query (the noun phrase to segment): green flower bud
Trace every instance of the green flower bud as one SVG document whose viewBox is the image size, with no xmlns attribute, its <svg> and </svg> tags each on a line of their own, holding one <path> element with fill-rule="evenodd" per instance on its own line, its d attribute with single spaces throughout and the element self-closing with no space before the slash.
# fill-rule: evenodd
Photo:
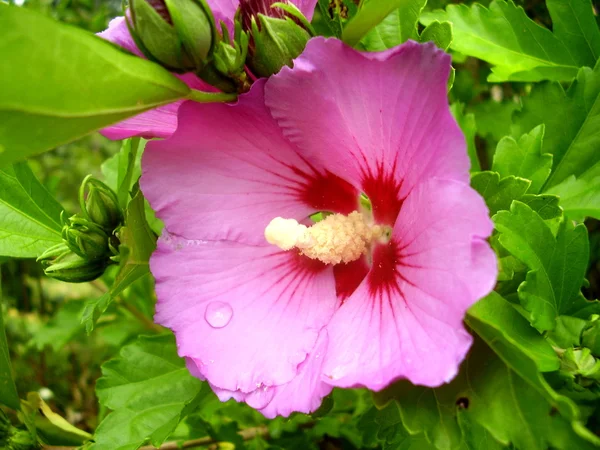
<svg viewBox="0 0 600 450">
<path fill-rule="evenodd" d="M 56 260 L 72 252 L 67 244 L 64 241 L 49 248 L 41 255 L 36 260 L 41 263 L 43 267 L 47 267 L 53 263 Z"/>
<path fill-rule="evenodd" d="M 245 65 L 248 52 L 249 37 L 247 33 L 242 31 L 240 23 L 236 21 L 235 28 L 234 39 L 231 41 L 229 31 L 226 26 L 222 23 L 222 37 L 216 45 L 213 54 L 213 63 L 218 72 L 230 79 L 236 80 L 239 87 L 238 91 L 243 92 L 249 90 L 249 85 L 245 71 Z"/>
<path fill-rule="evenodd" d="M 185 72 L 202 70 L 211 52 L 215 36 L 214 19 L 211 11 L 204 0 L 130 0 L 131 19 L 129 23 L 134 40 L 140 49 L 149 59 L 154 60 L 173 71 Z"/>
<path fill-rule="evenodd" d="M 81 184 L 79 199 L 82 212 L 85 218 L 94 223 L 100 226 L 110 233 L 122 223 L 123 217 L 116 194 L 104 183 L 88 175 Z M 87 197 L 84 201 L 86 188 L 89 191 Z"/>
<path fill-rule="evenodd" d="M 299 10 L 292 5 L 277 3 L 271 0 L 241 0 L 240 5 L 240 18 L 243 29 L 250 31 L 251 37 L 249 48 L 248 65 L 254 74 L 261 77 L 268 77 L 278 72 L 284 65 L 291 66 L 293 61 L 303 50 L 312 33 L 309 23 Z"/>
<path fill-rule="evenodd" d="M 41 265 L 45 266 L 44 273 L 50 277 L 61 281 L 74 283 L 91 281 L 101 276 L 106 268 L 110 260 L 104 259 L 88 260 L 74 253 L 64 244 L 68 250 L 53 260 L 43 260 Z"/>
<path fill-rule="evenodd" d="M 110 256 L 109 241 L 109 237 L 102 227 L 81 217 L 75 215 L 68 219 L 69 224 L 64 226 L 62 232 L 62 237 L 70 249 L 72 251 L 82 257 L 88 259 L 98 259 Z"/>
</svg>

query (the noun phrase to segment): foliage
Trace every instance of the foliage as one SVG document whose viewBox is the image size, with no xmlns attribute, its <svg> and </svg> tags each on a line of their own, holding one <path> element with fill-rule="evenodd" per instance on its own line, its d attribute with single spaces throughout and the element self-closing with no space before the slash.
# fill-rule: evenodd
<svg viewBox="0 0 600 450">
<path fill-rule="evenodd" d="M 154 61 L 134 56 L 90 34 L 103 30 L 122 4 L 92 0 L 26 0 L 22 6 L 0 4 L 0 52 L 2 56 L 0 106 L 0 447 L 19 449 L 46 447 L 97 450 L 173 449 L 178 447 L 261 449 L 401 449 L 405 450 L 588 449 L 600 447 L 600 284 L 600 18 L 597 3 L 586 0 L 513 1 L 509 0 L 450 2 L 435 0 L 318 0 L 312 24 L 293 19 L 312 33 L 339 38 L 363 51 L 384 51 L 409 40 L 432 43 L 452 54 L 453 70 L 448 85 L 451 110 L 465 137 L 471 165 L 471 184 L 484 198 L 495 228 L 490 243 L 497 255 L 499 275 L 495 290 L 470 308 L 464 320 L 475 342 L 453 381 L 432 389 L 400 380 L 376 394 L 362 389 L 335 389 L 317 412 L 270 420 L 241 402 L 220 402 L 207 383 L 194 378 L 178 355 L 173 333 L 152 322 L 156 297 L 148 262 L 162 228 L 139 188 L 145 139 L 133 138 L 116 145 L 93 131 L 150 109 L 185 98 L 200 101 L 232 100 L 238 92 L 221 97 L 191 89 Z M 98 234 L 111 241 L 110 266 L 94 281 L 70 285 L 46 277 L 35 259 L 54 246 L 66 245 L 65 218 L 83 212 L 77 189 L 88 173 L 103 181 L 114 193 L 119 222 Z M 221 87 L 232 80 L 218 70 L 200 75 Z M 218 42 L 224 58 L 240 59 L 226 38 Z"/>
</svg>

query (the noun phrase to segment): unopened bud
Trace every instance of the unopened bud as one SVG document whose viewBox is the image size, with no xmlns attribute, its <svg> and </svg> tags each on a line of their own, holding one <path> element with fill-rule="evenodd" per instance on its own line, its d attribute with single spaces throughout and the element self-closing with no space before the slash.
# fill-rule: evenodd
<svg viewBox="0 0 600 450">
<path fill-rule="evenodd" d="M 258 76 L 267 77 L 276 73 L 285 65 L 291 66 L 293 61 L 304 49 L 307 42 L 311 36 L 311 30 L 307 20 L 296 7 L 290 4 L 279 4 L 272 0 L 243 0 L 240 4 L 240 18 L 243 28 L 249 31 L 251 35 L 248 64 L 253 73 Z"/>
<path fill-rule="evenodd" d="M 46 260 L 41 263 L 46 266 L 43 272 L 50 277 L 61 281 L 75 283 L 91 281 L 101 276 L 108 265 L 109 260 L 103 259 L 90 260 L 83 258 L 75 253 L 70 251 L 67 246 L 68 251 L 52 261 Z"/>
<path fill-rule="evenodd" d="M 109 237 L 102 227 L 81 217 L 75 215 L 68 219 L 68 224 L 63 227 L 62 234 L 63 239 L 72 251 L 82 257 L 88 259 L 98 259 L 110 256 L 109 241 Z"/>
<path fill-rule="evenodd" d="M 112 233 L 113 230 L 121 224 L 123 218 L 116 194 L 107 185 L 96 179 L 89 176 L 83 180 L 80 190 L 80 197 L 79 199 L 82 212 L 85 218 L 105 229 L 108 233 Z M 86 189 L 88 191 L 87 198 L 84 198 Z"/>
<path fill-rule="evenodd" d="M 131 20 L 130 24 L 132 35 L 141 51 L 150 59 L 156 61 L 173 71 L 181 72 L 198 71 L 202 70 L 207 59 L 210 54 L 215 36 L 214 19 L 211 11 L 204 0 L 130 0 Z"/>
</svg>

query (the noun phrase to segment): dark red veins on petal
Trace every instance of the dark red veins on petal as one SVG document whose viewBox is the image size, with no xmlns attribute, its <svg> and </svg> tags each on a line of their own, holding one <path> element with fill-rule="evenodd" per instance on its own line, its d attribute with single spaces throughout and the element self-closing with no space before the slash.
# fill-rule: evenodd
<svg viewBox="0 0 600 450">
<path fill-rule="evenodd" d="M 345 264 L 339 264 L 334 266 L 334 274 L 336 285 L 336 292 L 337 296 L 342 302 L 354 292 L 366 276 L 369 271 L 369 267 L 364 256 L 359 259 Z"/>
<path fill-rule="evenodd" d="M 373 297 L 380 296 L 384 293 L 390 296 L 394 293 L 401 293 L 400 288 L 398 283 L 399 279 L 398 266 L 400 258 L 399 254 L 398 245 L 394 240 L 390 240 L 387 244 L 376 245 L 373 250 L 372 256 L 373 260 L 372 266 L 367 279 L 369 290 Z"/>
<path fill-rule="evenodd" d="M 273 283 L 273 287 L 277 286 L 281 287 L 286 286 L 280 292 L 280 298 L 285 293 L 291 290 L 288 296 L 290 300 L 296 295 L 300 293 L 306 284 L 317 274 L 328 268 L 328 266 L 320 261 L 311 259 L 297 252 L 293 251 L 287 254 L 288 258 L 280 264 L 274 267 L 274 269 L 279 269 L 282 273 L 281 277 Z M 274 258 L 282 253 L 273 253 Z"/>
<path fill-rule="evenodd" d="M 303 159 L 309 170 L 306 171 L 296 166 L 277 160 L 277 162 L 290 169 L 297 177 L 297 179 L 292 180 L 278 174 L 277 175 L 283 178 L 287 183 L 290 190 L 294 191 L 300 201 L 307 204 L 316 211 L 327 211 L 344 214 L 348 214 L 358 209 L 359 192 L 352 185 L 336 175 L 326 170 L 322 172 L 318 170 L 304 158 Z"/>
<path fill-rule="evenodd" d="M 377 169 L 375 173 L 369 171 L 363 171 L 363 178 L 362 185 L 364 193 L 368 196 L 371 202 L 374 218 L 377 223 L 393 226 L 401 208 L 403 200 L 399 195 L 402 182 L 394 178 L 395 166 L 390 170 L 386 170 L 382 163 L 377 165 Z"/>
</svg>

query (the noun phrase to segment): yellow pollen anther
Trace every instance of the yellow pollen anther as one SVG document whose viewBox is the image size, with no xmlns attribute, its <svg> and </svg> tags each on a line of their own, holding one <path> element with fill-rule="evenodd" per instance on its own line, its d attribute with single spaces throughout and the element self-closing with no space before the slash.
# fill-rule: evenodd
<svg viewBox="0 0 600 450">
<path fill-rule="evenodd" d="M 384 233 L 382 227 L 377 225 L 371 226 L 367 223 L 364 216 L 357 210 L 347 216 L 340 214 L 331 214 L 321 221 L 309 227 L 299 224 L 295 219 L 286 219 L 279 217 L 273 219 L 265 229 L 265 237 L 268 242 L 284 250 L 289 250 L 293 248 L 299 248 L 303 254 L 312 259 L 317 259 L 327 264 L 347 263 L 356 260 L 367 251 L 372 241 L 381 237 Z"/>
</svg>

